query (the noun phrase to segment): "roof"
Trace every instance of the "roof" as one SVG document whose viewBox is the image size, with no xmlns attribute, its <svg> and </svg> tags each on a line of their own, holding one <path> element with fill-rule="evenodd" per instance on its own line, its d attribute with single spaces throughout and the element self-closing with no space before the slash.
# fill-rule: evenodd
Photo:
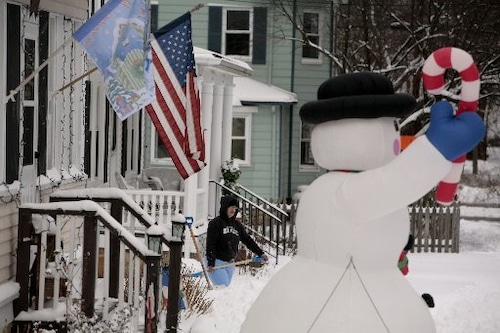
<svg viewBox="0 0 500 333">
<path fill-rule="evenodd" d="M 38 1 L 39 10 L 44 10 L 48 12 L 61 14 L 67 16 L 72 17 L 83 20 L 87 20 L 88 16 L 88 0 L 46 0 L 42 1 Z M 31 0 L 15 0 L 17 2 L 30 6 L 32 2 Z"/>
<path fill-rule="evenodd" d="M 216 52 L 201 48 L 197 47 L 193 47 L 193 52 L 195 57 L 195 61 L 198 66 L 209 66 L 220 70 L 228 73 L 232 75 L 238 75 L 249 76 L 254 71 L 248 64 L 243 61 L 238 60 L 221 54 Z"/>
<path fill-rule="evenodd" d="M 234 77 L 233 106 L 255 105 L 264 104 L 288 104 L 297 103 L 297 95 L 293 93 L 272 85 L 267 84 L 248 77 Z"/>
<path fill-rule="evenodd" d="M 296 94 L 285 90 L 275 86 L 266 84 L 249 77 L 254 70 L 245 62 L 213 51 L 197 47 L 193 47 L 196 64 L 199 66 L 208 66 L 229 74 L 233 77 L 234 89 L 233 94 L 233 106 L 237 106 L 267 104 L 289 104 L 298 102 Z"/>
</svg>

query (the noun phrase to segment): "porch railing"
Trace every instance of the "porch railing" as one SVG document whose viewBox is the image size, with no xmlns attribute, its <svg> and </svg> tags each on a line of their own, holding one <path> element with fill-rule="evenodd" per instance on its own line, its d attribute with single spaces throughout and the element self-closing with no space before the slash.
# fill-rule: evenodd
<svg viewBox="0 0 500 333">
<path fill-rule="evenodd" d="M 122 310 L 126 304 L 144 313 L 144 332 L 157 332 L 158 315 L 151 316 L 151 313 L 158 314 L 158 301 L 149 304 L 145 301 L 150 294 L 154 300 L 159 300 L 160 254 L 149 250 L 147 245 L 141 242 L 98 204 L 88 199 L 76 202 L 58 202 L 38 204 L 24 204 L 19 209 L 19 223 L 17 273 L 17 281 L 20 285 L 20 297 L 14 301 L 15 322 L 20 323 L 33 321 L 37 316 L 29 312 L 32 298 L 36 300 L 34 309 L 40 311 L 50 307 L 57 322 L 73 311 L 75 306 L 80 302 L 80 310 L 87 318 L 96 315 L 96 307 L 99 306 L 102 319 L 108 319 L 113 310 Z M 119 255 L 117 262 L 114 266 L 116 275 L 111 274 L 111 266 L 109 250 L 105 252 L 106 271 L 110 274 L 104 274 L 102 282 L 102 295 L 97 295 L 97 280 L 99 229 L 100 224 L 104 229 L 107 240 L 112 239 L 116 241 Z M 35 274 L 30 275 L 31 248 L 33 242 L 37 247 Z M 128 285 L 119 282 L 125 280 L 125 257 L 125 250 L 130 252 Z M 138 317 L 133 317 L 132 324 L 136 332 L 139 325 Z M 52 216 L 54 224 L 44 223 L 44 216 Z M 53 248 L 49 248 L 48 235 L 53 235 Z M 40 216 L 41 225 L 37 225 L 35 216 Z M 51 293 L 45 288 L 50 281 Z M 29 285 L 36 287 L 30 293 Z M 62 249 L 68 245 L 69 252 Z M 142 268 L 146 273 L 140 274 Z"/>
<path fill-rule="evenodd" d="M 175 332 L 178 324 L 180 277 L 183 241 L 173 241 L 171 237 L 171 217 L 182 210 L 183 193 L 174 191 L 132 190 L 121 190 L 117 188 L 92 188 L 73 191 L 61 191 L 51 195 L 51 201 L 68 201 L 89 199 L 109 206 L 112 215 L 131 233 L 137 238 L 146 240 L 145 234 L 148 228 L 155 224 L 163 227 L 165 231 L 161 238 L 162 243 L 169 248 L 169 264 L 170 282 L 168 286 L 168 301 L 166 324 L 167 332 Z M 118 261 L 114 260 L 111 264 L 117 265 Z M 111 244 L 110 250 L 117 248 Z M 116 272 L 116 266 L 112 271 Z"/>
<path fill-rule="evenodd" d="M 38 207 L 26 206 L 31 209 L 35 208 L 40 215 L 83 216 L 84 222 L 79 225 L 73 221 L 55 221 L 56 228 L 43 228 L 40 232 L 38 257 L 39 267 L 38 271 L 44 274 L 47 260 L 47 235 L 51 234 L 55 235 L 54 250 L 57 265 L 53 289 L 69 281 L 61 273 L 61 263 L 73 269 L 79 255 L 93 253 L 82 258 L 100 258 L 103 270 L 100 274 L 109 293 L 102 298 L 103 318 L 109 314 L 109 309 L 113 309 L 117 299 L 120 306 L 124 300 L 130 303 L 132 297 L 136 297 L 131 305 L 149 295 L 143 291 L 151 285 L 147 281 L 152 273 L 142 274 L 151 264 L 140 264 L 141 256 L 130 245 L 143 247 L 148 237 L 144 237 L 147 229 L 156 224 L 159 217 L 165 227 L 171 222 L 172 213 L 178 212 L 181 204 L 181 195 L 177 194 L 171 196 L 160 203 L 154 199 L 152 195 L 143 198 L 138 203 L 124 191 L 112 188 L 58 191 L 51 195 L 51 205 L 43 204 Z M 182 249 L 183 241 L 171 238 L 168 226 L 161 237 L 161 242 L 169 248 L 170 282 L 168 288 L 170 302 L 168 302 L 166 323 L 167 331 L 175 332 L 178 325 L 178 303 Z M 85 223 L 88 214 L 95 217 L 99 223 L 98 231 L 100 244 L 88 245 L 87 252 L 84 245 L 90 242 L 86 236 L 94 233 L 90 231 L 84 232 L 90 223 Z M 35 232 L 33 223 L 20 222 L 19 240 L 28 239 L 26 235 Z M 153 319 L 150 323 L 157 325 L 159 316 L 158 309 L 159 296 L 154 294 L 157 301 L 154 307 L 156 315 L 148 314 L 143 305 L 141 312 L 145 312 L 144 323 L 148 323 L 148 315 Z M 18 260 L 18 273 L 18 279 L 24 280 L 23 272 L 27 274 L 29 281 L 29 273 L 23 265 L 28 265 L 29 261 Z M 27 309 L 29 303 L 23 294 L 16 308 L 16 314 Z M 94 202 L 95 207 L 90 207 L 100 214 L 82 210 L 81 202 Z M 64 259 L 62 255 L 61 240 L 70 250 L 65 252 L 69 258 Z M 95 279 L 98 274 L 89 274 L 88 279 L 81 279 L 88 282 Z M 21 252 L 26 251 L 26 244 L 20 243 L 18 248 Z M 162 206 L 165 214 L 155 215 Z M 151 272 L 159 273 L 159 267 L 155 264 L 158 269 L 151 267 Z M 155 331 L 156 327 L 145 327 L 146 331 Z M 45 279 L 41 279 L 42 286 L 37 288 L 42 292 Z M 152 208 L 149 212 L 141 208 L 141 204 L 147 208 Z M 59 205 L 63 205 L 64 209 L 55 209 Z M 45 212 L 48 207 L 54 211 Z M 103 253 L 99 253 L 98 248 L 102 248 Z M 46 299 L 42 294 L 38 299 Z M 88 303 L 92 297 L 88 295 Z M 159 282 L 156 278 L 156 288 Z M 124 243 L 123 238 L 129 241 Z M 21 255 L 30 255 L 24 252 Z M 55 290 L 54 295 L 59 296 Z M 138 325 L 137 320 L 134 325 Z"/>
</svg>

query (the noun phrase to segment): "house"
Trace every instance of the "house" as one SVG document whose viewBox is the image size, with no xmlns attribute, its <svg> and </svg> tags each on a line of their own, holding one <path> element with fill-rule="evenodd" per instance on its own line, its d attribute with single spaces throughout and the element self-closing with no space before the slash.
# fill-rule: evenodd
<svg viewBox="0 0 500 333">
<path fill-rule="evenodd" d="M 0 279 L 0 330 L 13 319 L 12 303 L 18 292 L 15 282 L 18 217 L 18 207 L 22 204 L 47 202 L 51 194 L 58 190 L 117 186 L 116 172 L 130 180 L 155 166 L 155 156 L 161 160 L 147 116 L 141 111 L 121 122 L 106 100 L 102 78 L 72 35 L 84 21 L 102 6 L 102 0 L 48 0 L 44 1 L 14 0 L 0 0 L 0 92 L 0 136 Z M 301 128 L 297 113 L 301 103 L 314 98 L 318 84 L 329 75 L 329 63 L 318 55 L 315 59 L 302 59 L 302 54 L 315 55 L 287 40 L 271 39 L 278 27 L 270 24 L 280 17 L 274 8 L 256 7 L 251 3 L 238 2 L 238 6 L 207 5 L 193 14 L 194 44 L 199 47 L 195 52 L 200 78 L 203 124 L 206 131 L 208 166 L 182 183 L 185 194 L 183 205 L 184 213 L 191 215 L 197 220 L 205 220 L 215 214 L 214 196 L 209 195 L 209 179 L 219 180 L 221 162 L 233 156 L 240 159 L 243 172 L 241 183 L 265 197 L 291 196 L 297 185 L 309 183 L 320 170 L 315 167 L 308 151 L 307 130 Z M 239 54 L 238 47 L 233 51 L 222 41 L 231 40 L 231 30 L 223 29 L 229 39 L 222 38 L 222 12 L 228 17 L 243 15 L 250 28 L 242 34 L 245 46 L 253 53 Z M 153 2 L 151 12 L 157 12 L 157 22 L 166 23 L 190 9 L 190 2 L 158 3 Z M 324 15 L 316 10 L 309 15 L 312 26 Z M 320 43 L 328 38 L 316 31 Z"/>
<path fill-rule="evenodd" d="M 0 208 L 0 331 L 12 318 L 12 302 L 17 296 L 17 290 L 13 281 L 15 276 L 18 216 L 19 204 L 46 202 L 50 194 L 59 189 L 111 186 L 115 184 L 115 171 L 122 173 L 140 172 L 142 114 L 136 114 L 121 123 L 106 100 L 101 75 L 92 71 L 94 64 L 85 60 L 84 50 L 73 40 L 72 35 L 88 16 L 101 7 L 101 0 L 52 0 L 42 1 L 18 0 L 0 0 Z M 31 80 L 30 74 L 35 74 Z"/>
<path fill-rule="evenodd" d="M 193 41 L 195 46 L 246 63 L 252 70 L 251 75 L 238 75 L 234 76 L 233 105 L 224 109 L 230 111 L 231 143 L 228 155 L 212 161 L 210 179 L 215 180 L 220 179 L 219 167 L 222 162 L 230 157 L 236 158 L 242 170 L 240 183 L 264 198 L 291 198 L 299 185 L 308 184 L 322 172 L 315 164 L 309 149 L 309 127 L 301 123 L 298 113 L 301 105 L 307 101 L 315 99 L 318 86 L 331 75 L 331 61 L 310 46 L 303 46 L 295 40 L 298 33 L 271 1 L 265 4 L 260 1 L 222 1 L 215 3 L 210 3 L 192 12 Z M 332 50 L 331 14 L 333 1 L 311 3 L 294 1 L 294 6 L 287 8 L 303 25 L 309 37 L 327 50 Z M 159 0 L 153 12 L 158 14 L 157 26 L 162 26 L 195 7 L 199 1 Z M 151 158 L 145 163 L 154 166 L 158 162 Z M 262 93 L 266 91 L 274 91 L 268 95 Z M 214 126 L 212 136 L 218 129 Z M 221 128 L 226 128 L 224 121 Z"/>
</svg>

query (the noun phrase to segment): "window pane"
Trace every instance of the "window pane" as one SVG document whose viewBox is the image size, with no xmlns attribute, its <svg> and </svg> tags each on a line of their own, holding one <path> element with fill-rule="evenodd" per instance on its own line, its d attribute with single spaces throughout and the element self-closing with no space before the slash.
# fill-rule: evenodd
<svg viewBox="0 0 500 333">
<path fill-rule="evenodd" d="M 24 147 L 23 152 L 23 165 L 33 165 L 34 143 L 34 107 L 25 107 L 23 111 L 23 143 Z"/>
<path fill-rule="evenodd" d="M 250 41 L 250 34 L 226 34 L 226 55 L 249 55 Z"/>
<path fill-rule="evenodd" d="M 245 135 L 245 119 L 243 118 L 233 118 L 232 132 L 232 136 L 235 137 L 244 137 Z"/>
<path fill-rule="evenodd" d="M 250 12 L 248 11 L 227 11 L 227 30 L 243 30 L 248 31 L 249 29 L 250 24 L 249 20 Z"/>
<path fill-rule="evenodd" d="M 306 142 L 304 141 L 302 142 L 301 143 L 301 164 L 304 165 L 314 165 L 314 161 L 310 147 L 310 142 Z"/>
<path fill-rule="evenodd" d="M 243 139 L 233 139 L 232 142 L 232 146 L 231 155 L 233 158 L 237 158 L 243 160 L 245 160 L 246 153 L 245 150 L 245 140 Z"/>
<path fill-rule="evenodd" d="M 304 45 L 302 51 L 302 57 L 305 58 L 311 58 L 315 59 L 319 58 L 319 51 L 315 48 L 308 45 Z M 316 44 L 316 43 L 312 37 L 311 40 L 312 41 Z"/>
<path fill-rule="evenodd" d="M 313 126 L 309 124 L 302 124 L 301 137 L 303 139 L 307 139 L 309 140 L 311 136 L 311 133 Z"/>
<path fill-rule="evenodd" d="M 304 13 L 304 29 L 306 33 L 310 33 L 317 34 L 319 31 L 319 14 L 315 13 Z"/>
<path fill-rule="evenodd" d="M 166 148 L 159 137 L 157 133 L 156 132 L 157 139 L 156 137 L 156 141 L 155 158 L 170 158 L 170 156 Z"/>
<path fill-rule="evenodd" d="M 25 60 L 24 77 L 31 75 L 35 67 L 35 41 L 30 39 L 25 39 Z M 35 82 L 33 78 L 30 82 L 25 85 L 24 90 L 24 100 L 34 100 L 34 93 L 35 89 L 34 86 Z"/>
</svg>

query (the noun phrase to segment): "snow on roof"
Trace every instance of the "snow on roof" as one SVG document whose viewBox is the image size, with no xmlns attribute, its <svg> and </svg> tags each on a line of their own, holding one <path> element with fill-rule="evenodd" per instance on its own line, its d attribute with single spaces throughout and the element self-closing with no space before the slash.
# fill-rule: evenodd
<svg viewBox="0 0 500 333">
<path fill-rule="evenodd" d="M 198 66 L 208 66 L 213 67 L 231 74 L 238 75 L 249 76 L 254 71 L 248 64 L 243 61 L 232 58 L 213 51 L 197 47 L 193 47 L 194 57 L 195 55 L 195 61 Z"/>
<path fill-rule="evenodd" d="M 297 103 L 297 95 L 293 93 L 272 85 L 266 84 L 248 77 L 234 77 L 233 80 L 235 86 L 233 93 L 233 106 L 264 104 L 286 104 Z"/>
<path fill-rule="evenodd" d="M 234 75 L 233 79 L 235 86 L 233 98 L 233 106 L 264 104 L 288 104 L 297 102 L 297 98 L 296 94 L 272 85 L 265 84 L 249 77 L 252 74 L 253 70 L 246 62 L 212 51 L 194 46 L 195 61 L 198 66 L 208 66 L 228 73 Z"/>
</svg>

